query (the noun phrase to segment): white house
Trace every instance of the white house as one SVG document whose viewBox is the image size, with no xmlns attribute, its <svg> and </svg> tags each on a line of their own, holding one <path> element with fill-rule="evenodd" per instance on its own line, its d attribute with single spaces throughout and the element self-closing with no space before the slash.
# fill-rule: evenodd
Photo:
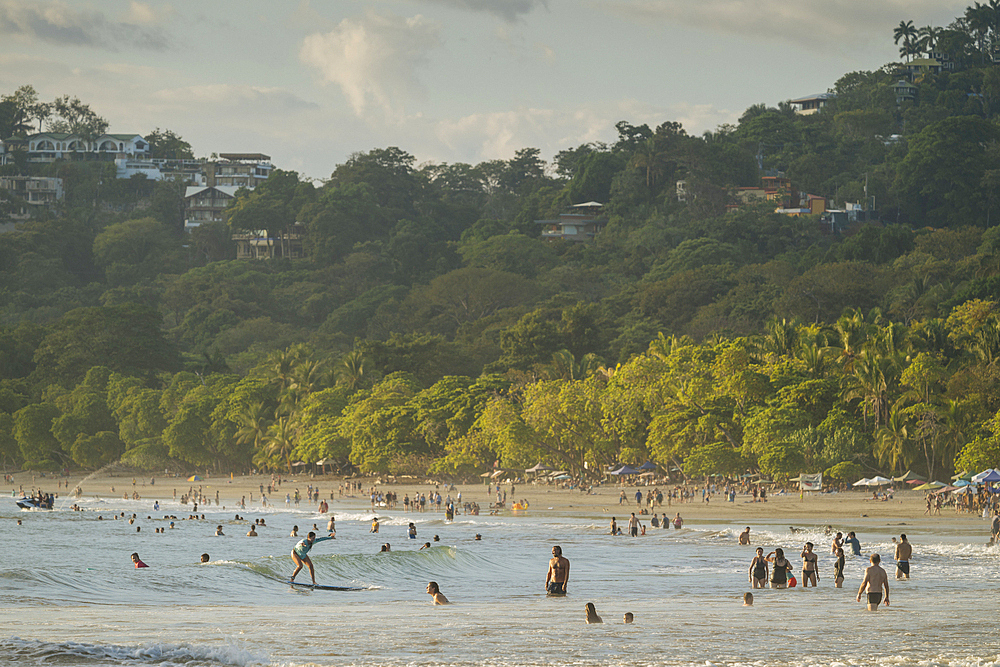
<svg viewBox="0 0 1000 667">
<path fill-rule="evenodd" d="M 119 157 L 132 156 L 146 156 L 149 152 L 149 143 L 139 134 L 103 134 L 93 140 L 88 140 L 74 134 L 66 133 L 38 133 L 26 137 L 29 162 L 49 162 L 59 159 L 68 159 L 75 158 L 112 160 Z"/>
</svg>

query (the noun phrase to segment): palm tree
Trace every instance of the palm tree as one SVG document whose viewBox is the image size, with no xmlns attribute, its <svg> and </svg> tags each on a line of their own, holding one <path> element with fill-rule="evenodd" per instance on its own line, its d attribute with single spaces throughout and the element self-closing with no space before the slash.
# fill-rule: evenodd
<svg viewBox="0 0 1000 667">
<path fill-rule="evenodd" d="M 296 428 L 292 418 L 285 416 L 280 416 L 268 427 L 262 448 L 255 459 L 273 465 L 274 460 L 283 460 L 287 466 L 288 472 L 292 472 L 291 458 L 290 457 L 295 445 Z"/>
<path fill-rule="evenodd" d="M 249 406 L 238 414 L 237 421 L 239 428 L 236 434 L 236 439 L 239 444 L 251 444 L 254 452 L 259 451 L 264 440 L 271 422 L 268 415 L 270 411 L 263 401 L 256 404 Z"/>
<path fill-rule="evenodd" d="M 773 317 L 766 322 L 765 326 L 767 331 L 763 338 L 761 345 L 765 354 L 780 357 L 792 356 L 799 345 L 799 321 Z"/>
<path fill-rule="evenodd" d="M 906 416 L 902 410 L 893 409 L 886 424 L 876 432 L 874 455 L 881 465 L 889 464 L 893 472 L 900 472 L 902 467 L 907 467 L 912 457 L 910 446 L 910 438 L 909 427 L 906 421 Z"/>
<path fill-rule="evenodd" d="M 898 27 L 894 29 L 893 35 L 894 37 L 894 43 L 898 45 L 900 41 L 904 42 L 900 52 L 905 56 L 909 56 L 912 51 L 912 45 L 917 35 L 917 29 L 914 27 L 913 20 L 905 21 L 901 21 Z"/>
<path fill-rule="evenodd" d="M 663 175 L 665 167 L 664 162 L 667 152 L 659 147 L 658 143 L 655 137 L 647 140 L 639 146 L 633 155 L 631 161 L 633 167 L 645 170 L 646 182 L 647 188 L 651 189 L 655 186 L 657 179 Z"/>
<path fill-rule="evenodd" d="M 368 363 L 361 350 L 355 349 L 345 355 L 341 360 L 335 370 L 337 375 L 338 381 L 344 384 L 351 390 L 356 390 L 362 388 L 366 383 L 368 375 L 367 369 Z"/>
<path fill-rule="evenodd" d="M 919 29 L 918 33 L 920 37 L 919 46 L 927 51 L 934 51 L 937 45 L 937 41 L 941 33 L 941 29 L 933 26 L 926 26 Z"/>
</svg>

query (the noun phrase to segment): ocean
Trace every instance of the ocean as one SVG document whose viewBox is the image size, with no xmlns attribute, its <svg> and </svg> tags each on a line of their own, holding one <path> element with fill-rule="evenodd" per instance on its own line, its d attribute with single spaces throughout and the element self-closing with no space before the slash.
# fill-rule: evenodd
<svg viewBox="0 0 1000 667">
<path fill-rule="evenodd" d="M 304 534 L 315 524 L 325 536 L 326 518 L 312 506 L 239 509 L 201 506 L 206 519 L 188 519 L 191 507 L 164 501 L 156 512 L 150 500 L 81 499 L 82 512 L 69 511 L 72 500 L 58 499 L 55 511 L 19 510 L 11 497 L 0 501 L 0 664 L 30 666 L 359 666 L 569 666 L 698 665 L 806 667 L 860 665 L 978 667 L 1000 663 L 1000 550 L 987 546 L 989 522 L 938 518 L 890 522 L 861 518 L 831 522 L 836 530 L 856 530 L 865 552 L 879 551 L 891 576 L 892 537 L 905 531 L 914 547 L 911 581 L 890 581 L 892 605 L 873 614 L 854 599 L 868 558 L 848 556 L 844 589 L 833 588 L 830 540 L 818 523 L 793 536 L 786 522 L 751 523 L 753 546 L 783 547 L 799 570 L 801 544 L 812 540 L 820 557 L 820 587 L 756 591 L 753 608 L 741 606 L 753 549 L 736 545 L 744 524 L 720 521 L 688 522 L 682 530 L 650 528 L 641 538 L 607 536 L 609 513 L 557 513 L 540 506 L 518 514 L 462 516 L 446 523 L 442 514 L 379 510 L 380 534 L 369 534 L 372 512 L 364 499 L 331 501 L 338 538 L 317 544 L 311 552 L 320 584 L 359 587 L 358 591 L 295 590 L 284 582 L 292 570 L 293 524 Z M 543 584 L 552 545 L 558 544 L 572 564 L 567 597 L 546 597 Z M 433 579 L 453 604 L 434 607 L 424 588 Z M 585 625 L 585 603 L 593 601 L 605 624 Z M 266 519 L 257 539 L 245 537 L 250 522 L 235 520 L 237 513 L 248 520 Z M 128 557 L 135 551 L 150 568 L 136 570 Z M 418 539 L 406 539 L 409 521 L 417 525 Z M 635 624 L 623 625 L 624 612 L 635 613 Z M 139 515 L 135 525 L 115 515 Z M 173 529 L 163 515 L 177 515 Z M 213 535 L 220 523 L 226 536 Z M 310 581 L 305 569 L 296 580 Z"/>
</svg>

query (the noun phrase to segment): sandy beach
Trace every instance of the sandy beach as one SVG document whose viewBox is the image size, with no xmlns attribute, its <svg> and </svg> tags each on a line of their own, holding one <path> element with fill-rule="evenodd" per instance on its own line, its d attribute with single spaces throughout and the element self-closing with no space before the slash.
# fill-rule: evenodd
<svg viewBox="0 0 1000 667">
<path fill-rule="evenodd" d="M 657 512 L 672 516 L 679 511 L 684 519 L 743 522 L 784 520 L 793 525 L 842 524 L 846 521 L 889 525 L 907 520 L 920 519 L 945 522 L 983 522 L 979 516 L 944 508 L 940 516 L 925 517 L 924 493 L 901 489 L 891 501 L 874 501 L 870 490 L 832 493 L 772 493 L 766 502 L 753 502 L 751 496 L 738 494 L 734 503 L 725 502 L 722 495 L 715 495 L 709 503 L 698 501 L 667 506 L 666 498 Z M 45 477 L 22 472 L 14 475 L 14 483 L 6 486 L 12 490 L 40 488 L 58 494 L 57 508 L 67 499 L 69 489 L 79 484 L 85 497 L 117 498 L 137 492 L 142 499 L 161 500 L 179 498 L 194 488 L 213 501 L 218 490 L 221 506 L 232 507 L 245 495 L 248 512 L 259 505 L 261 483 L 266 488 L 271 475 L 209 477 L 193 483 L 182 477 L 152 477 L 141 477 L 122 474 L 93 476 Z M 508 494 L 508 508 L 513 500 L 528 499 L 531 513 L 578 515 L 607 514 L 621 518 L 636 510 L 634 491 L 672 488 L 673 484 L 643 486 L 597 485 L 591 494 L 545 484 L 515 483 L 515 493 L 510 495 L 510 483 L 501 485 Z M 403 496 L 439 490 L 443 497 L 449 493 L 447 483 L 405 481 L 387 482 L 384 478 L 296 475 L 284 477 L 279 491 L 269 495 L 269 502 L 278 507 L 284 507 L 285 494 L 299 490 L 303 497 L 310 484 L 319 487 L 321 500 L 326 499 L 334 513 L 340 507 L 354 511 L 370 506 L 365 490 L 376 484 L 382 491 L 395 491 L 401 512 Z M 464 501 L 478 502 L 484 514 L 496 496 L 487 493 L 487 484 L 455 484 Z M 363 490 L 341 497 L 338 490 L 345 479 L 360 483 Z M 624 489 L 630 504 L 619 504 L 620 491 Z M 62 481 L 62 488 L 53 488 Z M 309 506 L 304 499 L 301 506 Z"/>
</svg>

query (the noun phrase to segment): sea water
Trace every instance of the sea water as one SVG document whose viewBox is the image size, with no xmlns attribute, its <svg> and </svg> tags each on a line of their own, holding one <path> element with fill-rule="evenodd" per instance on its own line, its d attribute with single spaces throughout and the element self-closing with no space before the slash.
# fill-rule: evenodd
<svg viewBox="0 0 1000 667">
<path fill-rule="evenodd" d="M 838 531 L 856 530 L 866 552 L 879 551 L 891 576 L 892 537 L 904 531 L 914 546 L 911 581 L 890 581 L 892 605 L 872 614 L 854 599 L 868 559 L 848 555 L 843 589 L 833 588 L 830 540 L 819 524 L 792 535 L 784 522 L 751 522 L 753 546 L 783 547 L 797 569 L 803 542 L 813 541 L 820 556 L 820 588 L 756 591 L 752 609 L 741 606 L 753 549 L 735 544 L 745 521 L 689 521 L 681 530 L 649 528 L 642 538 L 608 536 L 609 513 L 558 513 L 542 508 L 498 516 L 459 516 L 447 523 L 442 514 L 379 510 L 381 532 L 370 534 L 371 509 L 362 500 L 339 500 L 330 505 L 337 522 L 337 539 L 316 544 L 311 553 L 319 584 L 360 587 L 358 591 L 323 591 L 293 588 L 283 582 L 291 573 L 292 524 L 304 535 L 316 525 L 324 536 L 327 518 L 304 506 L 238 510 L 200 506 L 206 520 L 188 520 L 190 507 L 163 500 L 155 513 L 151 501 L 81 499 L 82 511 L 20 511 L 9 497 L 0 501 L 0 665 L 87 666 L 329 665 L 360 666 L 708 665 L 805 667 L 815 665 L 964 666 L 1000 664 L 1000 551 L 987 545 L 988 522 L 940 518 L 902 523 L 868 519 L 830 521 Z M 543 584 L 552 545 L 559 544 L 572 563 L 567 597 L 546 597 Z M 424 588 L 432 579 L 454 604 L 435 608 Z M 606 623 L 586 626 L 583 607 L 592 601 Z M 257 538 L 247 538 L 248 522 L 235 520 L 237 512 L 246 519 L 265 518 Z M 128 556 L 137 551 L 150 568 L 135 570 Z M 139 515 L 135 525 L 111 517 L 122 512 Z M 418 539 L 406 539 L 409 521 L 417 525 Z M 633 626 L 621 623 L 624 612 L 636 614 Z M 172 530 L 164 514 L 179 516 Z M 210 563 L 199 563 L 201 553 L 210 553 Z M 305 569 L 296 580 L 310 581 Z M 213 535 L 221 523 L 225 536 Z"/>
</svg>

